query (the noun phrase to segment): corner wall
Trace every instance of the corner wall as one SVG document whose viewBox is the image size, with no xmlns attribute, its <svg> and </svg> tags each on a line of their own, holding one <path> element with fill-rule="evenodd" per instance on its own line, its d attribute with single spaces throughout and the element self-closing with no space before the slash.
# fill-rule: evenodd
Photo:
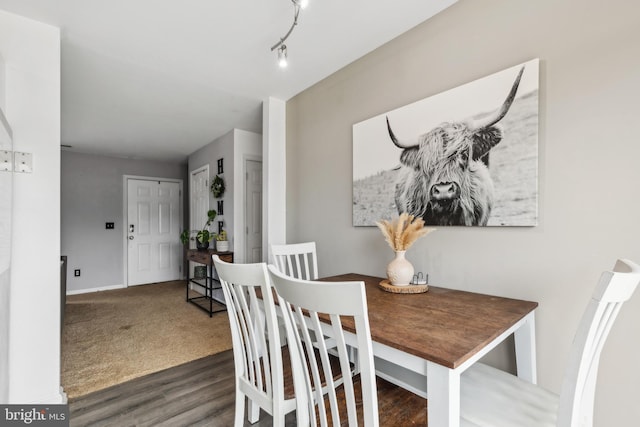
<svg viewBox="0 0 640 427">
<path fill-rule="evenodd" d="M 60 389 L 60 271 L 60 29 L 0 11 L 0 53 L 6 61 L 6 116 L 13 129 L 15 151 L 33 153 L 33 174 L 14 173 L 9 330 L 9 364 L 8 403 L 61 403 L 64 399 Z"/>
<path fill-rule="evenodd" d="M 251 132 L 237 129 L 233 130 L 193 153 L 189 157 L 188 171 L 190 184 L 190 173 L 195 170 L 205 165 L 209 164 L 209 184 L 217 174 L 217 162 L 219 158 L 224 158 L 224 171 L 221 175 L 225 181 L 225 193 L 221 199 L 216 199 L 209 193 L 210 209 L 217 210 L 217 200 L 224 200 L 224 214 L 216 216 L 214 223 L 211 227 L 211 231 L 217 233 L 217 221 L 223 221 L 224 228 L 227 232 L 231 251 L 234 251 L 234 262 L 244 262 L 244 248 L 241 243 L 244 226 L 244 158 L 262 159 L 261 146 L 261 135 Z M 190 194 L 190 190 L 187 190 L 187 204 Z M 190 214 L 186 217 L 190 218 Z"/>
<path fill-rule="evenodd" d="M 638 195 L 640 145 L 637 134 L 640 57 L 637 53 L 640 7 L 635 1 L 615 0 L 603 7 L 597 0 L 565 1 L 484 0 L 458 2 L 430 20 L 353 63 L 287 102 L 287 241 L 317 241 L 320 276 L 354 271 L 383 277 L 392 254 L 377 228 L 352 227 L 352 124 L 536 57 L 540 58 L 539 199 L 539 223 L 538 227 L 482 228 L 443 227 L 416 243 L 406 255 L 418 270 L 428 272 L 433 285 L 538 301 L 537 328 L 539 384 L 559 393 L 573 335 L 601 271 L 612 268 L 616 259 L 625 257 L 640 262 L 640 246 L 635 238 L 640 235 L 640 199 Z M 640 292 L 624 307 L 603 351 L 595 407 L 595 426 L 632 426 L 640 419 L 640 407 L 635 400 L 640 393 L 640 345 L 635 337 L 640 333 Z M 492 363 L 511 369 L 510 350 L 504 346 L 492 356 Z"/>
</svg>

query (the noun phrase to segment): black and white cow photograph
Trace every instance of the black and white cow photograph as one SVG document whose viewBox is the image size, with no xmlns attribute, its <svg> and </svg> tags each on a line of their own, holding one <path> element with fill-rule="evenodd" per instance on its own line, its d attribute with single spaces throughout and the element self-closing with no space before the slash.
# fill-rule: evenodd
<svg viewBox="0 0 640 427">
<path fill-rule="evenodd" d="M 376 221 L 389 220 L 404 212 L 423 219 L 429 226 L 537 226 L 538 182 L 538 120 L 539 60 L 535 59 L 354 124 L 353 130 L 353 226 L 374 226 Z"/>
</svg>

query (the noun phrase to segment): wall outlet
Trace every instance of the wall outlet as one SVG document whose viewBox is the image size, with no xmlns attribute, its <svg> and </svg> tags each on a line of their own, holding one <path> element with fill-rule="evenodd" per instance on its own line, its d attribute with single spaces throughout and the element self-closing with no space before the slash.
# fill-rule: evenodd
<svg viewBox="0 0 640 427">
<path fill-rule="evenodd" d="M 81 273 L 81 270 L 79 269 L 75 269 L 74 272 L 74 276 L 76 277 L 80 277 Z"/>
<path fill-rule="evenodd" d="M 112 222 L 106 222 L 106 229 L 114 229 L 114 223 Z"/>
</svg>

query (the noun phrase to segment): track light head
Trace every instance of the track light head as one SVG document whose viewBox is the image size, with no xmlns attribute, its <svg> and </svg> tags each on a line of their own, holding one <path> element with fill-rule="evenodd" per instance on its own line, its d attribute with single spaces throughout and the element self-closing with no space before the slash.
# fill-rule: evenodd
<svg viewBox="0 0 640 427">
<path fill-rule="evenodd" d="M 293 3 L 297 6 L 304 10 L 308 5 L 309 4 L 309 0 L 292 0 Z"/>
<path fill-rule="evenodd" d="M 282 68 L 286 68 L 288 64 L 287 57 L 287 49 L 286 45 L 282 44 L 278 49 L 278 65 Z"/>
<path fill-rule="evenodd" d="M 275 44 L 271 48 L 272 52 L 277 49 L 278 57 L 278 63 L 281 68 L 287 67 L 287 49 L 285 43 L 286 39 L 290 36 L 296 26 L 298 22 L 298 17 L 301 9 L 306 8 L 310 0 L 291 0 L 294 6 L 294 19 L 292 24 L 287 33 Z"/>
</svg>

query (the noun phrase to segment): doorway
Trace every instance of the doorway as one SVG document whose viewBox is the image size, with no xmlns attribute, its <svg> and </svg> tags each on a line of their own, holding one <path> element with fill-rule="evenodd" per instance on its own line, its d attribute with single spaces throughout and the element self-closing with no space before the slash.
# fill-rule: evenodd
<svg viewBox="0 0 640 427">
<path fill-rule="evenodd" d="M 126 213 L 127 221 L 125 230 L 127 253 L 126 259 L 127 281 L 128 286 L 176 280 L 181 278 L 182 254 L 182 249 L 180 241 L 180 230 L 182 222 L 182 181 L 145 177 L 125 177 L 126 205 Z"/>
<path fill-rule="evenodd" d="M 245 162 L 246 179 L 245 196 L 245 234 L 246 238 L 245 251 L 245 262 L 250 263 L 262 262 L 262 169 L 262 162 L 248 159 Z"/>
<path fill-rule="evenodd" d="M 190 197 L 189 201 L 190 211 L 190 219 L 189 230 L 201 230 L 208 218 L 207 213 L 210 205 L 209 196 L 209 166 L 208 164 L 190 172 Z M 187 268 L 190 270 L 189 277 L 194 277 L 193 271 L 196 264 L 190 261 Z M 189 249 L 196 249 L 196 244 L 195 240 L 189 239 Z"/>
</svg>

